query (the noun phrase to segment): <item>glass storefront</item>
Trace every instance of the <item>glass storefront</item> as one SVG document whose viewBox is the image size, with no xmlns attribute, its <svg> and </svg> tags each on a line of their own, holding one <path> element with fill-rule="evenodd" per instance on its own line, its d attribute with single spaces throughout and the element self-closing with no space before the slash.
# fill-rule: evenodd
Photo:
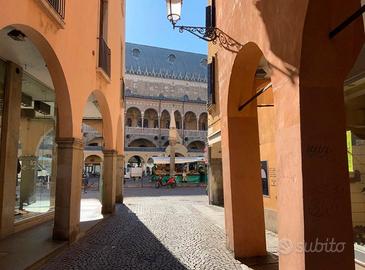
<svg viewBox="0 0 365 270">
<path fill-rule="evenodd" d="M 16 222 L 28 218 L 47 213 L 54 208 L 55 184 L 55 150 L 55 96 L 53 90 L 28 74 L 26 72 L 23 76 L 22 91 L 21 114 L 18 154 L 18 173 L 16 189 L 16 208 L 15 210 Z"/>
<path fill-rule="evenodd" d="M 351 198 L 352 210 L 352 218 L 353 220 L 354 234 L 355 254 L 357 259 L 363 258 L 365 253 L 365 176 L 365 138 L 360 138 L 350 131 L 347 131 L 347 138 L 348 160 L 350 179 Z"/>
</svg>

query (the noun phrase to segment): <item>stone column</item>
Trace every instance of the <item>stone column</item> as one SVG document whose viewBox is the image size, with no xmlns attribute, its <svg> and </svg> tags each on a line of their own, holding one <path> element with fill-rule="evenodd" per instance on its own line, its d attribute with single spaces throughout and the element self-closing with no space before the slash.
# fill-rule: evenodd
<svg viewBox="0 0 365 270">
<path fill-rule="evenodd" d="M 222 165 L 224 176 L 227 180 L 224 180 L 224 199 L 227 241 L 227 247 L 234 251 L 234 256 L 241 259 L 251 257 L 266 256 L 266 245 L 264 213 L 261 176 L 260 171 L 260 158 L 258 126 L 256 104 L 252 104 L 253 109 L 247 110 L 241 115 L 234 115 L 227 117 L 222 117 Z"/>
<path fill-rule="evenodd" d="M 14 213 L 16 196 L 17 166 L 17 160 L 18 150 L 21 102 L 22 70 L 21 68 L 13 63 L 8 62 L 6 69 L 4 104 L 3 113 L 1 133 L 0 169 L 0 238 L 4 238 L 14 232 Z"/>
<path fill-rule="evenodd" d="M 59 138 L 56 140 L 58 153 L 57 162 L 57 175 L 55 209 L 55 214 L 53 234 L 53 238 L 59 240 L 64 240 L 75 241 L 79 233 L 80 215 L 81 192 L 82 180 L 83 158 L 83 144 L 82 139 L 72 138 Z"/>
<path fill-rule="evenodd" d="M 175 151 L 176 141 L 174 140 L 170 140 L 169 145 L 170 143 L 170 177 L 176 176 L 175 175 Z"/>
<path fill-rule="evenodd" d="M 104 157 L 103 176 L 102 202 L 102 214 L 109 214 L 113 213 L 115 209 L 116 191 L 116 180 L 117 158 L 117 151 L 113 150 L 103 150 Z"/>
<path fill-rule="evenodd" d="M 57 171 L 57 146 L 56 139 L 58 132 L 58 117 L 57 119 L 58 111 L 57 105 L 55 102 L 54 117 L 54 138 L 52 152 L 52 169 L 50 183 L 50 210 L 54 210 L 55 206 L 56 189 Z"/>
<path fill-rule="evenodd" d="M 177 143 L 178 137 L 179 136 L 176 129 L 176 123 L 174 113 L 174 111 L 173 111 L 169 114 L 171 115 L 170 122 L 169 136 L 170 154 L 170 175 L 171 177 L 175 176 L 175 147 Z"/>
<path fill-rule="evenodd" d="M 123 203 L 124 182 L 124 156 L 122 155 L 118 155 L 117 157 L 117 161 L 116 180 L 116 202 L 119 203 Z"/>
<path fill-rule="evenodd" d="M 208 172 L 209 178 L 208 177 L 209 197 L 209 203 L 213 205 L 222 206 L 224 205 L 223 186 L 222 164 L 222 158 L 220 157 L 212 157 L 212 147 L 209 147 L 208 153 L 209 157 L 208 156 L 209 162 Z"/>
<path fill-rule="evenodd" d="M 22 156 L 21 158 L 20 156 L 21 166 L 21 171 L 20 194 L 20 198 L 19 209 L 23 209 L 24 204 L 30 205 L 30 204 L 35 202 L 36 200 L 35 191 L 36 193 L 36 175 L 37 157 L 35 156 Z"/>
<path fill-rule="evenodd" d="M 52 152 L 52 170 L 50 182 L 50 209 L 53 210 L 54 210 L 55 206 L 56 186 L 57 172 L 57 145 L 54 141 Z"/>
<path fill-rule="evenodd" d="M 334 78 L 332 82 L 302 82 L 300 86 L 294 86 L 288 82 L 276 91 L 277 108 L 277 126 L 280 136 L 277 136 L 278 184 L 278 209 L 279 213 L 278 226 L 280 239 L 290 243 L 291 249 L 284 250 L 280 260 L 280 269 L 354 269 L 353 229 L 351 209 L 350 186 L 347 159 L 344 97 L 343 93 L 343 84 Z M 303 245 L 313 248 L 308 252 L 299 251 L 292 249 Z M 332 246 L 336 251 L 332 252 L 327 250 Z"/>
</svg>

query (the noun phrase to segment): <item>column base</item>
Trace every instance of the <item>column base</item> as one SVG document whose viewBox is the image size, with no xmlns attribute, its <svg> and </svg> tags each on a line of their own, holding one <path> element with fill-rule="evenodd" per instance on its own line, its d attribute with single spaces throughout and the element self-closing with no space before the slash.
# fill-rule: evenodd
<svg viewBox="0 0 365 270">
<path fill-rule="evenodd" d="M 74 242 L 78 239 L 80 233 L 80 229 L 78 225 L 77 227 L 70 229 L 60 229 L 54 228 L 53 231 L 53 240 L 61 241 L 65 241 Z"/>
</svg>

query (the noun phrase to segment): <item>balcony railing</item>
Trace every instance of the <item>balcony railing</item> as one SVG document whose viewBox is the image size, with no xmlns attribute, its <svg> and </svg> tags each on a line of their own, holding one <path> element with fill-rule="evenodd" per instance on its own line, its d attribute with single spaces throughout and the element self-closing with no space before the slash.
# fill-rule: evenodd
<svg viewBox="0 0 365 270">
<path fill-rule="evenodd" d="M 163 129 L 165 128 L 160 129 L 156 128 L 151 128 L 131 127 L 126 127 L 126 134 L 143 135 L 156 135 L 169 136 L 169 129 Z M 184 130 L 178 129 L 178 134 L 179 134 L 181 138 L 184 134 L 185 137 L 197 137 L 202 138 L 207 137 L 207 131 L 205 130 Z"/>
<path fill-rule="evenodd" d="M 101 146 L 84 146 L 84 150 L 87 151 L 102 151 L 103 149 L 103 147 Z"/>
<path fill-rule="evenodd" d="M 187 137 L 198 137 L 202 138 L 207 137 L 207 131 L 203 130 L 185 130 L 184 132 L 184 136 Z"/>
<path fill-rule="evenodd" d="M 104 39 L 105 38 L 100 37 L 99 40 L 99 68 L 101 68 L 110 78 L 111 72 L 111 51 L 106 42 Z"/>
<path fill-rule="evenodd" d="M 140 135 L 138 134 L 149 135 L 159 135 L 160 132 L 158 128 L 150 128 L 132 127 L 126 127 L 126 134 L 135 134 Z"/>
<path fill-rule="evenodd" d="M 136 152 L 163 152 L 167 149 L 163 147 L 125 147 L 126 152 L 127 151 Z"/>
<path fill-rule="evenodd" d="M 63 19 L 65 19 L 65 4 L 66 0 L 48 0 L 48 2 L 60 16 Z"/>
</svg>

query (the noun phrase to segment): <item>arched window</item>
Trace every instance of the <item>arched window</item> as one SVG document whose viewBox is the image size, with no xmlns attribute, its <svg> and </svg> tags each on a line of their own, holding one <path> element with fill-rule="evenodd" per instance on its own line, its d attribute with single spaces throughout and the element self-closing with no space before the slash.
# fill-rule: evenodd
<svg viewBox="0 0 365 270">
<path fill-rule="evenodd" d="M 148 128 L 148 119 L 144 119 L 143 122 L 143 126 L 144 128 Z"/>
<path fill-rule="evenodd" d="M 131 118 L 127 118 L 127 127 L 132 127 L 132 119 Z"/>
</svg>

